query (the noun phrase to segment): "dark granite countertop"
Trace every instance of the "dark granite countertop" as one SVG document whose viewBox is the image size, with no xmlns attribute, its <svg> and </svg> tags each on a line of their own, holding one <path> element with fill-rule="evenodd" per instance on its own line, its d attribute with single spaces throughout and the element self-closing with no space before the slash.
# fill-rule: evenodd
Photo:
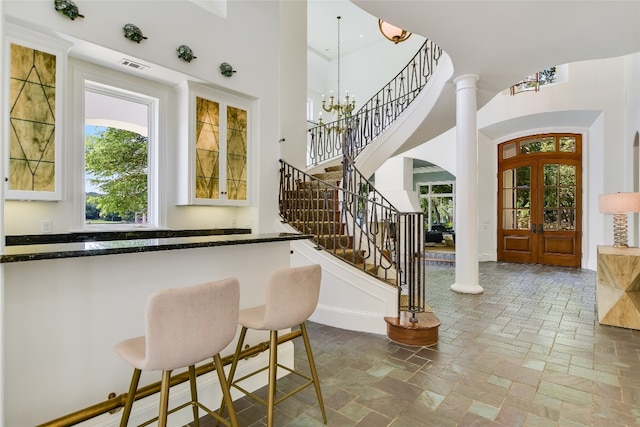
<svg viewBox="0 0 640 427">
<path fill-rule="evenodd" d="M 119 240 L 109 239 L 114 236 L 110 233 L 105 236 L 92 236 L 92 238 L 77 238 L 78 235 L 70 234 L 65 242 L 60 238 L 52 239 L 53 243 L 42 243 L 42 239 L 27 239 L 26 241 L 35 243 L 17 244 L 21 239 L 12 239 L 12 244 L 7 244 L 4 254 L 0 255 L 0 263 L 4 263 L 64 258 L 147 252 L 171 250 L 259 243 L 311 239 L 313 235 L 290 233 L 242 234 L 208 233 L 194 233 L 191 229 L 181 231 L 173 231 L 164 235 L 169 237 L 150 237 L 149 232 L 130 233 L 125 237 L 121 235 Z"/>
</svg>

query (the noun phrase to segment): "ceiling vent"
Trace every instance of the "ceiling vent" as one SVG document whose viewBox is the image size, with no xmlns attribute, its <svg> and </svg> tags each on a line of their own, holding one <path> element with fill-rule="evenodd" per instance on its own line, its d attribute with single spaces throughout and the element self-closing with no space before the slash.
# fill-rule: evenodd
<svg viewBox="0 0 640 427">
<path fill-rule="evenodd" d="M 124 58 L 122 59 L 121 59 L 119 63 L 128 67 L 142 71 L 148 69 L 149 67 L 150 66 L 146 65 L 133 61 L 129 59 Z"/>
</svg>

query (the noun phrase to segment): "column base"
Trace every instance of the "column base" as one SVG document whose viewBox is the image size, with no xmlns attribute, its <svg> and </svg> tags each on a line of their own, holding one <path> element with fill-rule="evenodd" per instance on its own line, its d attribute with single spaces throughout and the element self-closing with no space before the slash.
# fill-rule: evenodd
<svg viewBox="0 0 640 427">
<path fill-rule="evenodd" d="M 459 284 L 455 283 L 450 286 L 451 290 L 459 293 L 472 294 L 478 294 L 483 293 L 484 289 L 479 285 L 475 284 Z"/>
</svg>

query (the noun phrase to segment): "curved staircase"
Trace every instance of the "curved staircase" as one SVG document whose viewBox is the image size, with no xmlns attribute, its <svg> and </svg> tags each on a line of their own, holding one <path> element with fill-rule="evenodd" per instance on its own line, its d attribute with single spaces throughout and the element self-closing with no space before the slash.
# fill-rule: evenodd
<svg viewBox="0 0 640 427">
<path fill-rule="evenodd" d="M 430 346 L 437 343 L 440 321 L 425 303 L 424 263 L 421 250 L 423 243 L 421 236 L 423 225 L 422 213 L 400 213 L 376 191 L 371 183 L 358 176 L 355 168 L 346 173 L 342 165 L 330 167 L 323 172 L 310 175 L 281 161 L 280 212 L 283 221 L 301 232 L 312 235 L 316 248 L 330 253 L 350 265 L 397 289 L 397 316 L 386 316 L 387 336 L 394 341 L 407 345 L 418 346 Z"/>
<path fill-rule="evenodd" d="M 421 99 L 428 105 L 437 98 L 438 93 L 423 90 L 430 81 L 438 82 L 435 91 L 441 90 L 448 77 L 438 78 L 436 71 L 442 61 L 445 70 L 450 62 L 442 49 L 427 39 L 404 68 L 357 111 L 343 116 L 333 123 L 321 123 L 309 129 L 308 157 L 314 168 L 343 158 L 341 164 L 312 175 L 295 168 L 281 160 L 280 189 L 280 214 L 284 222 L 304 233 L 312 235 L 317 248 L 330 253 L 356 268 L 395 288 L 397 292 L 397 316 L 385 316 L 388 338 L 406 345 L 430 346 L 437 343 L 440 321 L 427 305 L 424 268 L 423 212 L 400 212 L 383 197 L 355 166 L 356 157 L 363 157 L 370 168 L 374 162 L 366 161 L 372 151 L 385 145 L 382 151 L 390 155 L 399 148 L 386 147 L 385 138 L 379 138 L 402 120 L 410 104 Z"/>
</svg>

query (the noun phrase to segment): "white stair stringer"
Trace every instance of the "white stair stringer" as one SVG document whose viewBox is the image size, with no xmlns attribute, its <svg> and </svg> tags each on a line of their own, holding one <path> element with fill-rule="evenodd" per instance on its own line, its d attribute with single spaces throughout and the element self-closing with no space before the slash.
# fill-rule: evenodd
<svg viewBox="0 0 640 427">
<path fill-rule="evenodd" d="M 398 296 L 396 288 L 381 281 L 354 267 L 325 251 L 316 249 L 316 245 L 311 240 L 297 240 L 291 242 L 291 267 L 316 263 L 322 265 L 322 282 L 319 302 L 316 310 L 310 318 L 311 321 L 334 327 L 351 330 L 386 335 L 387 327 L 384 317 L 397 317 L 397 304 Z M 286 224 L 279 223 L 280 232 L 297 232 Z"/>
</svg>

